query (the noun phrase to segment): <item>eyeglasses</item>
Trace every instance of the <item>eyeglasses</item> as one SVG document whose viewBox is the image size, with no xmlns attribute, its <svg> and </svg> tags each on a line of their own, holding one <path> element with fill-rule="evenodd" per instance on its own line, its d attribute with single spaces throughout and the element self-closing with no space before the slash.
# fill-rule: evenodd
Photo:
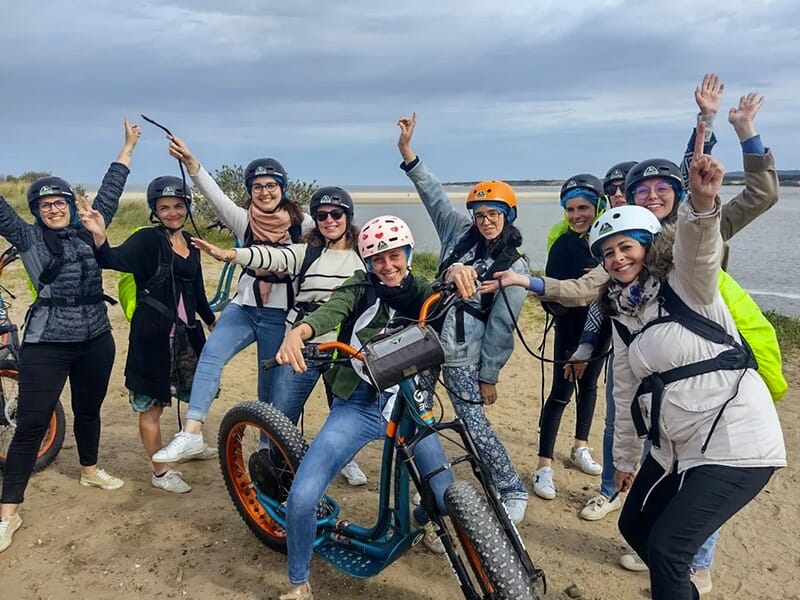
<svg viewBox="0 0 800 600">
<path fill-rule="evenodd" d="M 494 223 L 498 221 L 500 217 L 503 213 L 497 210 L 488 210 L 479 214 L 478 212 L 473 213 L 473 217 L 476 223 L 482 223 L 489 222 Z"/>
<path fill-rule="evenodd" d="M 319 223 L 326 221 L 329 216 L 333 218 L 336 221 L 340 220 L 345 214 L 343 210 L 339 209 L 336 209 L 328 211 L 316 211 L 314 217 Z"/>
<path fill-rule="evenodd" d="M 649 197 L 654 190 L 656 194 L 659 198 L 664 198 L 668 196 L 669 192 L 673 190 L 672 186 L 668 183 L 664 182 L 660 182 L 652 186 L 643 185 L 635 188 L 634 194 L 634 198 L 638 200 L 643 200 Z"/>
<path fill-rule="evenodd" d="M 52 201 L 43 201 L 39 203 L 39 208 L 40 212 L 50 212 L 55 209 L 61 211 L 62 211 L 68 206 L 68 202 L 64 199 L 59 199 Z"/>
<path fill-rule="evenodd" d="M 624 193 L 624 182 L 620 183 L 609 182 L 604 185 L 604 190 L 605 194 L 610 195 L 615 195 L 619 191 L 620 193 Z"/>
<path fill-rule="evenodd" d="M 270 192 L 274 191 L 278 188 L 278 184 L 275 182 L 269 182 L 265 184 L 255 183 L 252 186 L 252 193 L 255 194 L 259 193 L 264 190 L 270 191 Z"/>
</svg>

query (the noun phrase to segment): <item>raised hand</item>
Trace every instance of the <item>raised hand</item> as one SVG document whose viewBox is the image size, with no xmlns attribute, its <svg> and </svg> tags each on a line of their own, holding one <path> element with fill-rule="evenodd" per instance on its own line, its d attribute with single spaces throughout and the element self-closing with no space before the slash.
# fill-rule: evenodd
<svg viewBox="0 0 800 600">
<path fill-rule="evenodd" d="M 410 118 L 406 116 L 401 117 L 397 123 L 400 129 L 400 135 L 398 141 L 398 148 L 405 163 L 410 163 L 416 158 L 416 154 L 411 150 L 410 143 L 416 124 L 416 113 L 414 112 Z"/>
<path fill-rule="evenodd" d="M 695 99 L 701 115 L 714 115 L 718 112 L 722 96 L 724 89 L 724 85 L 716 74 L 710 73 L 705 75 L 702 82 L 695 90 Z"/>
<path fill-rule="evenodd" d="M 754 119 L 759 110 L 764 103 L 764 97 L 756 92 L 751 92 L 741 97 L 737 108 L 731 108 L 728 114 L 728 119 L 734 128 L 740 141 L 744 141 L 756 135 L 756 130 L 754 126 Z"/>
<path fill-rule="evenodd" d="M 200 164 L 191 152 L 187 145 L 178 137 L 171 135 L 167 135 L 167 139 L 169 140 L 169 154 L 173 157 L 181 161 L 186 167 L 190 175 L 197 175 L 200 169 Z"/>
<path fill-rule="evenodd" d="M 127 117 L 124 117 L 125 141 L 125 145 L 133 148 L 137 143 L 141 135 L 141 128 L 137 123 L 132 124 L 128 122 Z"/>
<path fill-rule="evenodd" d="M 125 138 L 124 145 L 119 154 L 116 161 L 129 167 L 131 162 L 134 149 L 141 135 L 141 130 L 139 124 L 131 124 L 124 116 L 124 122 Z"/>
<path fill-rule="evenodd" d="M 106 227 L 104 217 L 100 212 L 93 208 L 85 196 L 76 197 L 76 206 L 78 214 L 84 227 L 92 234 L 95 246 L 98 247 L 105 243 L 106 237 Z"/>
<path fill-rule="evenodd" d="M 691 202 L 695 212 L 702 213 L 712 211 L 715 201 L 721 187 L 724 174 L 724 166 L 712 156 L 703 153 L 705 127 L 705 123 L 699 123 L 689 175 L 689 184 L 691 195 Z"/>
<path fill-rule="evenodd" d="M 232 248 L 230 249 L 223 249 L 217 246 L 199 238 L 192 237 L 191 240 L 192 245 L 202 251 L 219 261 L 231 262 L 236 256 L 236 250 Z"/>
</svg>

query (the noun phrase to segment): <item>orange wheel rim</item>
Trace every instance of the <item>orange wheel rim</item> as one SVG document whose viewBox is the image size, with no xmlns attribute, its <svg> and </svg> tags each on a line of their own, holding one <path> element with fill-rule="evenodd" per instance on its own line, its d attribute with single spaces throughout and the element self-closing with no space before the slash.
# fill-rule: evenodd
<svg viewBox="0 0 800 600">
<path fill-rule="evenodd" d="M 250 426 L 258 430 L 272 441 L 273 437 L 254 423 L 242 421 L 229 431 L 225 440 L 226 452 L 226 469 L 233 482 L 232 488 L 239 501 L 239 506 L 245 510 L 252 522 L 257 523 L 262 530 L 272 537 L 282 539 L 286 537 L 285 530 L 272 519 L 258 500 L 255 487 L 249 475 L 247 468 L 247 461 L 243 454 L 241 441 L 247 427 Z"/>
<path fill-rule="evenodd" d="M 45 435 L 40 446 L 37 458 L 43 456 L 53 444 L 56 437 L 58 424 L 55 409 L 51 416 L 49 425 L 45 433 Z"/>
<path fill-rule="evenodd" d="M 480 559 L 470 539 L 464 530 L 458 523 L 454 523 L 458 536 L 467 555 L 468 559 L 473 566 L 476 574 L 480 579 L 488 594 L 494 594 L 494 588 L 483 567 Z"/>
<path fill-rule="evenodd" d="M 56 413 L 54 409 L 47 429 L 37 454 L 37 459 L 44 455 L 54 442 L 57 434 L 57 429 L 58 425 Z M 4 377 L 18 382 L 18 372 L 14 370 L 2 369 L 0 372 L 0 377 Z M 0 345 L 6 344 L 4 340 L 7 340 L 8 334 L 4 334 L 0 336 Z"/>
</svg>

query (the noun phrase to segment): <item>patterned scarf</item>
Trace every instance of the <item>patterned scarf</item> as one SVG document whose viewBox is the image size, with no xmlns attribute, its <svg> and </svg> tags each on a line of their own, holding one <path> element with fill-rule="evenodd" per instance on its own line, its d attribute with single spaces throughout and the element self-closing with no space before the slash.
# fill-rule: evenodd
<svg viewBox="0 0 800 600">
<path fill-rule="evenodd" d="M 660 280 L 648 273 L 644 279 L 638 278 L 634 281 L 626 285 L 614 281 L 610 286 L 608 292 L 609 299 L 613 301 L 617 306 L 620 313 L 634 316 L 639 313 L 641 309 L 657 296 L 660 290 Z"/>
</svg>

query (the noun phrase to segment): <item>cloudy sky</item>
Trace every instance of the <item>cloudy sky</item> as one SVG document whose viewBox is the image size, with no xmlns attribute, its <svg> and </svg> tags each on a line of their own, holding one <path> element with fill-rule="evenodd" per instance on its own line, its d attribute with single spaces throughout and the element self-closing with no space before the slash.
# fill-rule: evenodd
<svg viewBox="0 0 800 600">
<path fill-rule="evenodd" d="M 398 116 L 416 110 L 419 117 L 414 147 L 442 180 L 497 178 L 556 178 L 587 171 L 601 175 L 613 162 L 657 156 L 679 158 L 696 115 L 693 90 L 708 70 L 719 73 L 727 87 L 716 126 L 720 140 L 717 152 L 730 171 L 741 168 L 740 152 L 726 112 L 745 91 L 759 90 L 768 98 L 756 124 L 781 169 L 800 168 L 800 4 L 793 0 L 671 0 L 667 3 L 631 0 L 405 0 L 396 3 L 377 0 L 161 0 L 120 2 L 116 0 L 4 0 L 4 25 L 0 43 L 0 174 L 46 169 L 73 181 L 94 184 L 115 156 L 123 140 L 122 115 L 141 123 L 140 112 L 159 120 L 184 139 L 208 169 L 270 155 L 282 161 L 292 177 L 328 184 L 404 184 L 396 146 Z M 177 169 L 158 130 L 142 121 L 143 135 L 135 156 L 131 181 L 139 184 Z"/>
</svg>

